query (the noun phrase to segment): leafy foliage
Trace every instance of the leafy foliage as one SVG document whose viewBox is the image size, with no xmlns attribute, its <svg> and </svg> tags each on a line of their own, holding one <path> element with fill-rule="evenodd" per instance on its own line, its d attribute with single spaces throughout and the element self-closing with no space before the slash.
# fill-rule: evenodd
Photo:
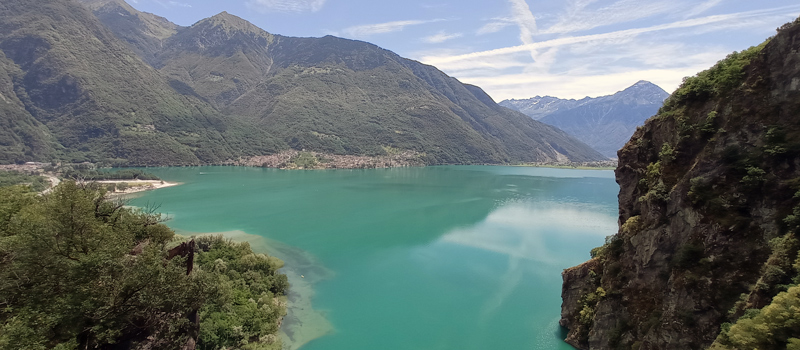
<svg viewBox="0 0 800 350">
<path fill-rule="evenodd" d="M 723 328 L 723 331 L 718 339 L 718 343 L 711 349 L 762 349 L 766 350 L 777 349 L 788 349 L 797 348 L 800 343 L 800 286 L 794 286 L 776 296 L 771 304 L 760 310 L 755 310 L 754 315 L 744 316 L 727 329 Z"/>
<path fill-rule="evenodd" d="M 12 209 L 5 212 L 0 232 L 0 265 L 0 320 L 3 324 L 0 333 L 0 348 L 43 348 L 58 345 L 68 348 L 78 345 L 94 347 L 118 342 L 126 339 L 142 343 L 147 335 L 157 335 L 159 347 L 176 348 L 186 342 L 192 328 L 186 314 L 202 305 L 211 286 L 205 275 L 187 277 L 185 263 L 182 259 L 174 259 L 165 264 L 163 247 L 172 237 L 172 232 L 153 215 L 123 208 L 121 204 L 104 200 L 103 192 L 81 187 L 73 182 L 64 182 L 50 194 L 39 198 L 26 197 L 10 189 L 2 189 L 4 206 Z M 132 256 L 128 254 L 136 245 L 144 242 L 149 242 L 140 255 Z"/>
<path fill-rule="evenodd" d="M 161 180 L 157 176 L 139 169 L 120 169 L 109 171 L 91 169 L 77 168 L 69 168 L 67 169 L 62 169 L 61 174 L 63 177 L 77 180 L 88 180 L 92 181 L 101 180 Z"/>
<path fill-rule="evenodd" d="M 16 171 L 0 171 L 0 187 L 10 186 L 23 184 L 24 185 L 28 185 L 32 191 L 40 192 L 47 188 L 49 182 L 45 177 L 38 175 L 31 175 Z"/>
<path fill-rule="evenodd" d="M 125 208 L 122 203 L 105 200 L 103 189 L 82 186 L 66 180 L 47 195 L 37 196 L 20 187 L 0 187 L 0 349 L 62 349 L 97 348 L 115 344 L 133 348 L 179 349 L 199 333 L 205 350 L 235 347 L 258 348 L 280 346 L 275 335 L 278 321 L 286 309 L 274 298 L 284 294 L 288 284 L 285 276 L 275 272 L 282 264 L 278 259 L 254 254 L 246 244 L 237 244 L 218 239 L 200 239 L 202 251 L 198 256 L 198 268 L 187 276 L 187 260 L 178 256 L 167 260 L 167 248 L 175 235 L 157 215 L 144 211 Z M 190 320 L 192 314 L 199 311 L 202 320 L 199 327 Z"/>
<path fill-rule="evenodd" d="M 286 293 L 288 286 L 287 276 L 276 272 L 283 265 L 280 260 L 260 254 L 254 254 L 247 243 L 236 243 L 226 240 L 220 236 L 204 236 L 196 239 L 201 252 L 198 256 L 198 264 L 202 269 L 214 273 L 216 278 L 215 283 L 219 289 L 218 296 L 204 305 L 200 312 L 201 321 L 199 349 L 210 349 L 241 348 L 246 349 L 280 349 L 280 343 L 277 338 L 279 320 L 285 313 L 285 299 L 278 298 Z"/>
<path fill-rule="evenodd" d="M 683 102 L 699 100 L 713 96 L 717 96 L 734 88 L 741 84 L 745 76 L 744 67 L 755 57 L 759 54 L 769 41 L 740 52 L 735 52 L 730 54 L 724 59 L 718 62 L 715 66 L 692 77 L 685 78 L 683 83 L 665 103 L 665 107 L 671 107 Z"/>
</svg>

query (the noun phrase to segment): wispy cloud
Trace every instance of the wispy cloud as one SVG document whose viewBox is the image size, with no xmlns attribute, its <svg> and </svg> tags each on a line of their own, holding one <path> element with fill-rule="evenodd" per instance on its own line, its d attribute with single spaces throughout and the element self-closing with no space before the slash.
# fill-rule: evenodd
<svg viewBox="0 0 800 350">
<path fill-rule="evenodd" d="M 673 1 L 649 1 L 645 2 L 637 0 L 622 0 L 615 2 L 610 5 L 596 9 L 586 9 L 594 1 L 576 0 L 571 2 L 567 12 L 560 17 L 558 22 L 543 31 L 545 33 L 553 33 L 557 34 L 570 33 L 592 29 L 599 27 L 632 21 L 671 12 L 678 8 L 677 2 Z"/>
<path fill-rule="evenodd" d="M 488 23 L 479 28 L 476 33 L 477 35 L 481 35 L 499 32 L 507 27 L 514 25 L 513 19 L 508 18 L 494 18 Z"/>
<path fill-rule="evenodd" d="M 497 100 L 529 97 L 540 93 L 566 98 L 578 98 L 604 95 L 624 89 L 639 80 L 649 80 L 669 91 L 676 89 L 683 77 L 692 75 L 707 68 L 731 51 L 723 45 L 711 45 L 681 39 L 705 33 L 748 29 L 771 30 L 774 23 L 789 20 L 800 10 L 800 5 L 686 19 L 677 19 L 667 23 L 587 35 L 566 36 L 525 44 L 469 53 L 443 52 L 417 56 L 424 63 L 434 65 L 464 82 L 481 86 Z M 576 2 L 576 8 L 588 5 L 590 1 Z M 532 50 L 539 55 L 533 61 L 529 55 Z M 549 37 L 553 35 L 539 34 L 533 38 Z M 683 12 L 675 15 L 682 18 Z"/>
<path fill-rule="evenodd" d="M 303 12 L 316 12 L 322 9 L 326 1 L 327 0 L 247 0 L 246 6 L 256 11 L 264 13 L 269 12 L 294 12 L 298 13 Z"/>
<path fill-rule="evenodd" d="M 348 36 L 356 38 L 365 38 L 377 34 L 381 34 L 399 31 L 402 31 L 405 27 L 410 26 L 443 21 L 445 19 L 434 19 L 432 20 L 414 20 L 396 21 L 383 23 L 363 25 L 349 27 L 342 30 L 342 33 Z"/>
<path fill-rule="evenodd" d="M 527 3 L 525 0 L 508 0 L 511 4 L 512 18 L 519 28 L 520 32 L 520 41 L 525 44 L 533 43 L 533 35 L 537 33 L 538 31 L 536 20 Z"/>
<path fill-rule="evenodd" d="M 709 0 L 701 3 L 692 8 L 685 16 L 685 18 L 690 18 L 701 14 L 718 5 L 724 1 L 722 0 Z"/>
<path fill-rule="evenodd" d="M 636 36 L 645 33 L 718 24 L 726 22 L 740 20 L 755 16 L 763 15 L 767 12 L 773 12 L 776 10 L 784 10 L 785 8 L 768 10 L 744 12 L 731 14 L 709 16 L 700 18 L 684 20 L 648 27 L 628 29 L 598 34 L 566 37 L 527 44 L 471 53 L 457 56 L 443 57 L 424 57 L 423 60 L 427 63 L 436 65 L 468 59 L 481 58 L 490 57 L 546 48 L 566 46 L 581 43 L 596 41 L 611 40 Z"/>
<path fill-rule="evenodd" d="M 441 31 L 436 34 L 423 38 L 422 40 L 427 43 L 441 43 L 453 39 L 458 38 L 464 35 L 461 33 L 454 33 L 450 34 L 443 31 Z"/>
<path fill-rule="evenodd" d="M 193 7 L 189 4 L 176 1 L 152 0 L 163 7 L 167 8 L 178 7 L 184 7 L 188 8 Z M 135 0 L 134 3 L 136 3 Z"/>
</svg>

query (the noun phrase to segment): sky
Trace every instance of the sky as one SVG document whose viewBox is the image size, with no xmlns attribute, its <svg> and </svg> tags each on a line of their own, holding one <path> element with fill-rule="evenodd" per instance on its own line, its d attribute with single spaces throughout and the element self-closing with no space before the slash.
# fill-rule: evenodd
<svg viewBox="0 0 800 350">
<path fill-rule="evenodd" d="M 684 78 L 706 69 L 733 51 L 740 51 L 759 44 L 775 33 L 776 28 L 800 16 L 800 4 L 793 0 L 462 0 L 126 0 L 136 9 L 162 16 L 179 25 L 187 26 L 223 11 L 244 18 L 270 33 L 288 36 L 315 37 L 330 35 L 370 42 L 405 57 L 432 65 L 463 82 L 480 86 L 497 101 L 513 98 L 520 99 L 547 95 L 562 98 L 596 97 L 615 93 L 641 80 L 651 81 L 672 93 Z"/>
</svg>

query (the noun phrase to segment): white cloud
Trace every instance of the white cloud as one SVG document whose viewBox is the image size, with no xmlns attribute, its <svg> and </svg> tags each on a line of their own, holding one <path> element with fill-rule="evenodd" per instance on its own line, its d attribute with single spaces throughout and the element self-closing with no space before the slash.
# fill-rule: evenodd
<svg viewBox="0 0 800 350">
<path fill-rule="evenodd" d="M 720 4 L 724 0 L 708 0 L 692 8 L 685 16 L 685 18 L 690 18 L 699 15 L 716 6 Z"/>
<path fill-rule="evenodd" d="M 461 33 L 457 33 L 449 34 L 444 31 L 441 31 L 436 34 L 423 38 L 422 40 L 427 43 L 441 43 L 453 39 L 458 38 L 464 35 Z"/>
<path fill-rule="evenodd" d="M 481 35 L 499 32 L 499 31 L 514 24 L 512 20 L 507 18 L 496 18 L 479 28 L 476 33 L 477 35 Z"/>
<path fill-rule="evenodd" d="M 176 1 L 175 1 L 153 0 L 157 3 L 163 7 L 167 8 L 174 7 L 188 7 L 186 8 L 193 7 L 189 4 Z"/>
<path fill-rule="evenodd" d="M 540 75 L 523 73 L 503 75 L 488 77 L 473 77 L 459 76 L 459 81 L 480 86 L 497 101 L 513 98 L 528 98 L 532 96 L 545 94 L 562 98 L 570 98 L 579 99 L 587 96 L 594 97 L 607 95 L 614 91 L 620 91 L 640 80 L 649 80 L 669 92 L 674 91 L 680 84 L 683 77 L 693 75 L 702 70 L 707 69 L 708 65 L 695 66 L 666 69 L 633 69 L 622 72 L 588 75 L 578 75 L 573 72 L 566 74 L 552 74 Z"/>
<path fill-rule="evenodd" d="M 533 35 L 537 33 L 538 31 L 536 20 L 525 0 L 508 0 L 511 4 L 512 14 L 512 18 L 519 28 L 520 32 L 520 41 L 525 44 L 533 43 Z"/>
<path fill-rule="evenodd" d="M 674 11 L 677 7 L 676 1 L 653 1 L 643 2 L 639 0 L 620 0 L 608 6 L 597 9 L 585 9 L 592 3 L 589 1 L 580 0 L 571 2 L 568 12 L 560 17 L 559 21 L 542 32 L 547 33 L 555 33 L 559 34 L 570 33 L 587 30 L 603 26 L 628 22 Z"/>
<path fill-rule="evenodd" d="M 250 8 L 261 13 L 272 12 L 315 12 L 320 11 L 327 0 L 247 0 L 246 5 Z"/>
<path fill-rule="evenodd" d="M 457 61 L 491 57 L 547 48 L 566 46 L 589 42 L 624 39 L 636 36 L 641 34 L 668 30 L 716 25 L 732 21 L 740 21 L 755 16 L 763 16 L 765 11 L 752 11 L 722 15 L 717 15 L 679 21 L 648 27 L 628 29 L 598 34 L 566 37 L 527 44 L 477 52 L 457 56 L 443 57 L 423 57 L 422 59 L 425 63 L 445 66 L 449 63 Z M 772 10 L 786 10 L 784 8 Z"/>
<path fill-rule="evenodd" d="M 435 22 L 443 21 L 443 19 L 436 19 L 432 20 L 415 20 L 397 21 L 375 24 L 362 25 L 350 27 L 343 29 L 342 33 L 348 36 L 358 38 L 364 38 L 373 35 L 401 31 L 408 26 L 417 25 Z"/>
<path fill-rule="evenodd" d="M 670 92 L 677 88 L 685 76 L 690 76 L 708 68 L 731 51 L 724 46 L 694 43 L 679 38 L 694 37 L 700 33 L 750 28 L 761 30 L 771 30 L 772 23 L 781 22 L 784 17 L 793 17 L 788 13 L 800 10 L 800 4 L 785 7 L 680 20 L 648 27 L 634 28 L 590 35 L 570 36 L 492 50 L 458 54 L 454 52 L 430 52 L 426 55 L 417 56 L 424 63 L 434 65 L 463 82 L 480 86 L 496 100 L 527 97 L 544 94 L 566 98 L 595 97 L 622 90 L 639 80 L 649 80 Z M 532 61 L 528 55 L 533 49 L 538 52 L 538 60 Z"/>
</svg>

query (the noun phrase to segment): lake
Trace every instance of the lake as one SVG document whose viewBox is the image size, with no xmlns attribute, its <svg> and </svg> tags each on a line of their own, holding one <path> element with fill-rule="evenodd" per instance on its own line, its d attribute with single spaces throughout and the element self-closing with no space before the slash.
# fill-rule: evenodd
<svg viewBox="0 0 800 350">
<path fill-rule="evenodd" d="M 558 322 L 560 314 L 561 270 L 588 260 L 590 249 L 603 244 L 605 237 L 617 231 L 617 185 L 612 171 L 490 166 L 444 166 L 436 167 L 356 170 L 286 170 L 238 167 L 148 168 L 164 180 L 184 184 L 148 192 L 130 201 L 130 205 L 154 207 L 172 219 L 166 223 L 180 234 L 224 232 L 235 239 L 249 240 L 255 249 L 267 251 L 287 262 L 284 271 L 290 277 L 292 308 L 284 323 L 286 347 L 307 350 L 370 349 L 573 349 L 565 343 Z"/>
</svg>

